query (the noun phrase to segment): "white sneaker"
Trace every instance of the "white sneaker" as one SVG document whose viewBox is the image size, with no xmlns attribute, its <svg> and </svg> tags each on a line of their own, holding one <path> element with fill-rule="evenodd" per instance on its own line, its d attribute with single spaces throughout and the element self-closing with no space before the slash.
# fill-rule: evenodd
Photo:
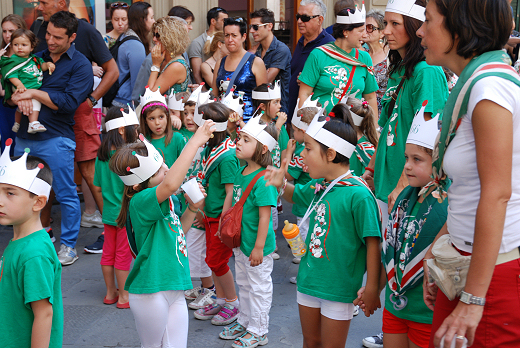
<svg viewBox="0 0 520 348">
<path fill-rule="evenodd" d="M 301 258 L 299 257 L 294 257 L 292 261 L 294 264 L 300 264 Z"/>
<path fill-rule="evenodd" d="M 61 264 L 64 266 L 73 264 L 78 258 L 77 253 L 75 248 L 70 247 L 63 244 L 61 244 L 60 249 L 58 253 L 58 258 Z"/>
<path fill-rule="evenodd" d="M 279 254 L 275 252 L 274 251 L 271 255 L 274 261 L 275 260 L 279 260 L 280 258 Z"/>
<path fill-rule="evenodd" d="M 200 293 L 198 297 L 192 302 L 188 304 L 188 307 L 196 310 L 201 309 L 207 306 L 216 302 L 216 294 L 212 291 L 208 289 L 203 289 Z"/>
<path fill-rule="evenodd" d="M 357 316 L 359 313 L 359 307 L 357 304 L 354 309 L 353 316 Z"/>
<path fill-rule="evenodd" d="M 295 275 L 294 277 L 290 277 L 289 281 L 291 282 L 289 283 L 296 284 L 297 284 L 297 278 Z"/>
<path fill-rule="evenodd" d="M 102 221 L 102 217 L 101 213 L 97 210 L 92 214 L 83 213 L 82 215 L 81 222 L 81 227 L 91 228 L 93 227 L 100 228 L 104 228 L 104 225 Z"/>
<path fill-rule="evenodd" d="M 202 286 L 200 286 L 193 288 L 194 289 L 184 291 L 184 295 L 186 300 L 195 300 L 199 295 L 202 290 Z"/>
<path fill-rule="evenodd" d="M 383 348 L 383 333 L 381 333 L 375 336 L 372 336 L 364 338 L 362 342 L 364 347 L 371 348 Z"/>
</svg>

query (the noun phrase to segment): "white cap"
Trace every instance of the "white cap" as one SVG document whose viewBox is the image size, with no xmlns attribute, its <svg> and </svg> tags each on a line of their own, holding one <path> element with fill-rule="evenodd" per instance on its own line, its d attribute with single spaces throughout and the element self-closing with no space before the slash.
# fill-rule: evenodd
<svg viewBox="0 0 520 348">
<path fill-rule="evenodd" d="M 144 143 L 146 147 L 148 152 L 148 156 L 141 156 L 134 151 L 133 154 L 139 161 L 139 167 L 134 168 L 127 167 L 127 171 L 133 173 L 125 176 L 119 176 L 123 182 L 127 186 L 131 186 L 142 183 L 154 175 L 160 168 L 164 162 L 163 158 L 157 150 L 151 143 L 146 140 L 141 133 L 138 138 Z"/>
<path fill-rule="evenodd" d="M 129 106 L 129 111 L 127 114 L 122 107 L 121 109 L 122 117 L 119 117 L 106 122 L 105 125 L 105 131 L 108 132 L 114 129 L 118 129 L 120 127 L 125 127 L 131 125 L 139 125 L 139 121 L 137 115 L 133 109 Z"/>
<path fill-rule="evenodd" d="M 421 109 L 417 113 L 415 116 L 407 138 L 406 143 L 418 145 L 433 150 L 435 146 L 436 141 L 439 131 L 438 123 L 439 119 L 439 113 L 433 118 L 427 121 L 425 120 L 424 115 L 424 111 L 428 102 L 429 101 L 425 100 L 422 105 Z"/>
<path fill-rule="evenodd" d="M 425 21 L 425 7 L 420 6 L 415 4 L 415 0 L 388 0 L 388 2 L 385 11 L 386 12 L 398 13 L 399 14 L 417 19 L 423 22 Z"/>
<path fill-rule="evenodd" d="M 261 115 L 259 115 L 249 119 L 245 126 L 241 131 L 251 136 L 262 144 L 267 146 L 270 152 L 274 149 L 278 141 L 265 131 L 267 124 L 260 124 Z"/>
<path fill-rule="evenodd" d="M 363 1 L 361 10 L 359 10 L 357 4 L 355 10 L 353 14 L 349 12 L 347 16 L 342 16 L 338 15 L 336 18 L 336 23 L 339 24 L 358 24 L 362 23 L 364 24 L 366 20 L 366 12 L 365 8 L 364 1 Z"/>
<path fill-rule="evenodd" d="M 259 100 L 269 100 L 280 99 L 281 97 L 281 87 L 280 82 L 279 80 L 272 83 L 274 84 L 268 85 L 268 91 L 266 92 L 252 91 L 252 99 Z"/>
</svg>

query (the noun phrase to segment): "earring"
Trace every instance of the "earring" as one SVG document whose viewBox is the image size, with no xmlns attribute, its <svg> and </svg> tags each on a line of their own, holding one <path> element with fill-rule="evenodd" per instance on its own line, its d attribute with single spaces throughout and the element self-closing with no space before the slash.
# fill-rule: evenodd
<svg viewBox="0 0 520 348">
<path fill-rule="evenodd" d="M 345 35 L 345 38 L 348 38 L 348 35 Z"/>
<path fill-rule="evenodd" d="M 173 53 L 170 53 L 170 56 L 173 60 L 174 57 Z"/>
<path fill-rule="evenodd" d="M 382 40 L 381 38 L 379 41 L 380 44 L 383 44 L 384 42 L 383 38 Z"/>
</svg>

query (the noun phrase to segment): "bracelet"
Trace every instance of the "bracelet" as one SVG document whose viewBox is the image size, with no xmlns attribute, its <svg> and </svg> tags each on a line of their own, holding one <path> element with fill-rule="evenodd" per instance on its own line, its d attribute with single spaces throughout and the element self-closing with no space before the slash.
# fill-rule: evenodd
<svg viewBox="0 0 520 348">
<path fill-rule="evenodd" d="M 160 72 L 160 68 L 154 65 L 152 65 L 150 70 L 152 71 L 150 72 Z"/>
<path fill-rule="evenodd" d="M 192 206 L 188 205 L 188 209 L 193 213 L 198 213 L 199 211 L 199 209 L 195 210 L 195 211 L 191 209 L 191 207 Z"/>
<path fill-rule="evenodd" d="M 373 169 L 369 167 L 365 167 L 365 170 L 367 170 L 373 173 L 374 175 L 374 169 Z"/>
</svg>

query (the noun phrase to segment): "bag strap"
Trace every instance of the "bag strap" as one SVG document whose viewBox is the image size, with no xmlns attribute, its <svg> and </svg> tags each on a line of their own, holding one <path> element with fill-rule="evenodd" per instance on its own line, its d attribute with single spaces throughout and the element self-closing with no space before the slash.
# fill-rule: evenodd
<svg viewBox="0 0 520 348">
<path fill-rule="evenodd" d="M 256 184 L 257 180 L 266 173 L 266 170 L 263 170 L 257 174 L 248 185 L 245 192 L 244 193 L 240 199 L 235 205 L 235 207 L 239 205 L 243 206 L 255 184 Z"/>
<path fill-rule="evenodd" d="M 234 82 L 237 76 L 240 71 L 252 54 L 250 52 L 246 52 L 239 63 L 234 72 L 230 80 L 227 88 L 225 94 L 225 96 L 227 96 L 232 88 L 233 88 Z"/>
<path fill-rule="evenodd" d="M 392 100 L 389 105 L 388 112 L 388 118 L 391 118 L 392 111 L 395 105 L 398 95 L 399 92 L 403 85 L 406 78 L 403 76 L 397 88 L 391 96 Z"/>
<path fill-rule="evenodd" d="M 350 73 L 349 79 L 339 99 L 337 100 L 341 101 L 346 93 L 350 87 L 351 86 L 355 71 L 357 66 L 355 65 L 354 65 Z M 356 49 L 356 53 L 355 58 L 358 59 L 359 54 L 359 50 Z"/>
</svg>

